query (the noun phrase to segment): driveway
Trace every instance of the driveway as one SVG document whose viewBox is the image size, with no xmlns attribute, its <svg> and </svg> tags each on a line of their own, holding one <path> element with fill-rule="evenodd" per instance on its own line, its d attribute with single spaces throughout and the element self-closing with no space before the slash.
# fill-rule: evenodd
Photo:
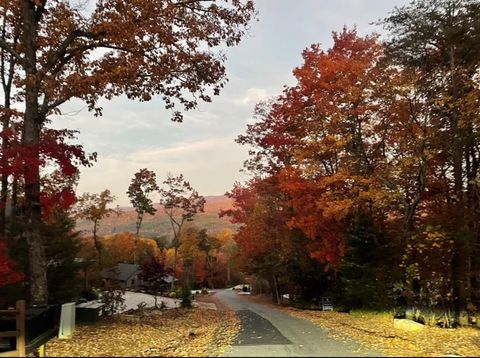
<svg viewBox="0 0 480 358">
<path fill-rule="evenodd" d="M 310 357 L 380 356 L 377 352 L 361 350 L 359 344 L 353 341 L 346 342 L 334 340 L 328 337 L 327 330 L 305 320 L 293 317 L 287 314 L 263 304 L 253 302 L 247 298 L 242 297 L 232 290 L 219 290 L 216 294 L 217 298 L 237 313 L 241 321 L 241 330 L 230 351 L 224 354 L 228 357 L 278 357 L 282 356 L 289 357 L 305 356 Z"/>
</svg>

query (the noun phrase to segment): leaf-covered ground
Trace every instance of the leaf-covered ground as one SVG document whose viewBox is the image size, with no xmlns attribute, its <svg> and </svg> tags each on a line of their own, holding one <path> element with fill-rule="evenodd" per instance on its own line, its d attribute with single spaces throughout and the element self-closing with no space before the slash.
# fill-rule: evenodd
<svg viewBox="0 0 480 358">
<path fill-rule="evenodd" d="M 408 332 L 394 329 L 392 315 L 385 313 L 374 313 L 368 312 L 351 314 L 335 312 L 328 312 L 305 310 L 283 307 L 283 310 L 294 316 L 306 319 L 322 327 L 329 329 L 329 335 L 333 338 L 341 340 L 348 339 L 353 339 L 359 342 L 363 347 L 375 350 L 386 356 L 416 356 L 427 357 L 453 355 L 468 356 L 480 356 L 480 330 L 472 328 L 450 329 L 444 329 L 432 327 L 426 327 L 418 332 Z"/>
<path fill-rule="evenodd" d="M 122 315 L 106 319 L 94 325 L 78 325 L 72 339 L 55 339 L 48 342 L 47 347 L 47 356 L 187 356 L 199 357 L 204 356 L 217 356 L 223 353 L 232 342 L 239 330 L 239 321 L 233 313 L 222 311 L 195 309 L 174 309 L 166 311 L 153 310 L 146 312 L 143 316 L 138 313 L 131 315 Z"/>
<path fill-rule="evenodd" d="M 457 356 L 480 357 L 480 330 L 475 328 L 445 329 L 425 326 L 423 330 L 415 332 L 408 332 L 394 329 L 392 315 L 388 313 L 364 312 L 343 313 L 337 312 L 310 310 L 302 310 L 290 307 L 274 305 L 269 296 L 261 296 L 257 295 L 245 298 L 269 305 L 296 317 L 305 319 L 329 330 L 329 337 L 339 340 L 354 340 L 360 343 L 363 348 L 376 351 L 385 356 L 416 356 L 420 357 Z"/>
</svg>

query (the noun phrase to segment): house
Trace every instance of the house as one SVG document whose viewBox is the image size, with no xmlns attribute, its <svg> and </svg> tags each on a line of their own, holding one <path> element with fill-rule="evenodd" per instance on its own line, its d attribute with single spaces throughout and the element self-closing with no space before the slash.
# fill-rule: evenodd
<svg viewBox="0 0 480 358">
<path fill-rule="evenodd" d="M 130 289 L 137 288 L 142 285 L 142 280 L 138 277 L 141 271 L 140 266 L 136 264 L 121 263 L 111 268 L 101 270 L 101 275 L 104 279 L 116 281 L 123 289 Z"/>
</svg>

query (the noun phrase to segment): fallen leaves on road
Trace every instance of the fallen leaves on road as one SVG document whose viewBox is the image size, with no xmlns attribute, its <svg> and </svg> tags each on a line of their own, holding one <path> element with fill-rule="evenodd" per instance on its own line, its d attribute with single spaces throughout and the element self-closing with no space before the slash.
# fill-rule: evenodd
<svg viewBox="0 0 480 358">
<path fill-rule="evenodd" d="M 354 340 L 361 344 L 360 350 L 374 350 L 386 356 L 418 356 L 422 357 L 455 356 L 480 357 L 480 330 L 473 328 L 445 329 L 426 326 L 423 330 L 415 332 L 402 331 L 394 329 L 392 315 L 388 313 L 364 312 L 342 313 L 338 312 L 311 310 L 302 310 L 290 307 L 274 305 L 271 301 L 271 297 L 256 295 L 244 299 L 254 300 L 283 311 L 293 316 L 308 320 L 323 328 L 328 329 L 330 337 L 341 341 Z"/>
<path fill-rule="evenodd" d="M 223 353 L 232 342 L 238 332 L 240 323 L 233 313 L 210 310 L 192 309 L 173 309 L 166 311 L 152 310 L 143 315 L 136 313 L 132 315 L 121 315 L 105 319 L 93 325 L 77 325 L 73 338 L 64 340 L 56 339 L 47 342 L 47 356 L 192 356 L 217 356 Z"/>
<path fill-rule="evenodd" d="M 422 331 L 412 332 L 395 330 L 393 326 L 393 317 L 387 313 L 345 313 L 322 311 L 301 310 L 283 306 L 281 309 L 294 316 L 306 319 L 324 328 L 329 329 L 329 335 L 333 338 L 341 340 L 350 339 L 357 341 L 365 348 L 375 350 L 387 356 L 444 356 L 449 355 L 472 356 L 480 356 L 480 330 L 472 328 L 446 329 L 431 327 L 425 327 Z"/>
</svg>

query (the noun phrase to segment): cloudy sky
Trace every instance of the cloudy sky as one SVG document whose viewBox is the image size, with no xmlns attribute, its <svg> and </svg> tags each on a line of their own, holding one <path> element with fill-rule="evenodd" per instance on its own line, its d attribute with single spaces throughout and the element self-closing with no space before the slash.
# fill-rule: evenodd
<svg viewBox="0 0 480 358">
<path fill-rule="evenodd" d="M 246 176 L 239 172 L 247 155 L 247 149 L 235 143 L 234 138 L 245 131 L 247 123 L 251 122 L 254 106 L 258 101 L 281 93 L 283 86 L 294 84 L 292 70 L 301 64 L 301 51 L 314 43 L 320 43 L 325 50 L 332 45 L 331 32 L 341 30 L 344 25 L 350 27 L 356 25 L 361 35 L 382 30 L 370 23 L 384 17 L 396 6 L 407 4 L 407 0 L 256 0 L 259 21 L 251 24 L 250 33 L 239 46 L 228 50 L 227 70 L 229 81 L 224 91 L 209 104 L 201 103 L 198 110 L 187 112 L 183 123 L 174 123 L 169 120 L 170 112 L 165 111 L 161 100 L 155 99 L 147 103 L 132 102 L 122 97 L 102 103 L 104 116 L 95 119 L 82 103 L 69 103 L 63 107 L 64 114 L 53 122 L 56 127 L 76 129 L 80 131 L 79 142 L 84 145 L 87 152 L 98 152 L 98 162 L 91 168 L 82 169 L 77 193 L 89 192 L 98 193 L 108 187 L 117 198 L 116 204 L 126 206 L 130 204 L 125 192 L 135 172 L 142 168 L 147 168 L 156 172 L 159 182 L 163 181 L 169 171 L 174 175 L 182 173 L 202 195 L 220 195 L 231 189 L 234 182 L 246 180 Z"/>
</svg>

